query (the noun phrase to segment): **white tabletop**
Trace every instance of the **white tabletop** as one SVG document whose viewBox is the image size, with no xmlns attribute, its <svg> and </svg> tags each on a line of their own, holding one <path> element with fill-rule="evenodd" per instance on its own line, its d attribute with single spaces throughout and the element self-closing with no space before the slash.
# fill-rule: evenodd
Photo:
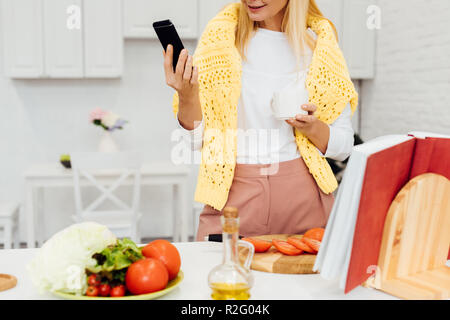
<svg viewBox="0 0 450 320">
<path fill-rule="evenodd" d="M 337 281 L 325 281 L 318 274 L 310 275 L 291 275 L 273 274 L 254 271 L 254 285 L 251 291 L 251 298 L 264 300 L 337 299 L 394 299 L 396 298 L 377 290 L 359 287 L 346 295 L 338 287 Z M 182 267 L 185 277 L 179 287 L 160 299 L 186 299 L 201 300 L 210 299 L 210 290 L 207 283 L 207 277 L 210 270 L 222 261 L 222 244 L 210 242 L 192 242 L 190 243 L 175 243 L 176 247 L 179 249 L 182 261 Z M 26 266 L 31 260 L 38 249 L 20 249 L 18 250 L 0 250 L 0 273 L 12 274 L 18 278 L 18 285 L 14 288 L 0 293 L 0 299 L 57 299 L 49 293 L 41 294 L 34 288 L 26 271 Z"/>
<path fill-rule="evenodd" d="M 32 164 L 24 173 L 23 176 L 26 178 L 44 178 L 53 177 L 51 178 L 60 177 L 72 177 L 72 169 L 67 169 L 57 162 L 51 163 Z M 154 176 L 161 175 L 185 175 L 189 174 L 190 170 L 188 166 L 184 165 L 175 165 L 171 163 L 145 163 L 142 165 L 141 174 L 144 175 L 150 175 Z M 98 175 L 113 175 L 117 174 L 117 171 L 111 170 L 104 170 L 102 171 L 98 171 Z"/>
</svg>

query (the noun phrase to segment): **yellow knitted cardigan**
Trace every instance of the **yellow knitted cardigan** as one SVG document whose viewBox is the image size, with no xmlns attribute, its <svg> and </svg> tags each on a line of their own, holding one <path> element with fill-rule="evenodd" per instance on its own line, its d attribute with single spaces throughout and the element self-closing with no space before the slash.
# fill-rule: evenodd
<svg viewBox="0 0 450 320">
<path fill-rule="evenodd" d="M 235 45 L 235 32 L 241 3 L 232 3 L 224 8 L 218 15 L 209 22 L 201 37 L 194 55 L 194 64 L 199 69 L 199 92 L 205 130 L 203 140 L 202 156 L 195 195 L 195 201 L 208 204 L 215 209 L 222 210 L 227 201 L 230 188 L 233 180 L 236 161 L 237 137 L 237 107 L 241 90 L 241 79 L 242 65 L 241 57 Z M 358 96 L 351 81 L 345 60 L 337 43 L 332 27 L 327 20 L 309 17 L 308 26 L 318 35 L 306 82 L 307 89 L 309 93 L 309 102 L 318 106 L 315 116 L 325 123 L 332 124 L 350 101 L 352 113 L 357 109 Z M 318 185 L 327 195 L 337 189 L 337 181 L 325 158 L 320 155 L 316 147 L 302 133 L 295 129 L 296 142 L 302 157 Z M 174 94 L 173 110 L 176 117 L 178 110 L 178 95 Z"/>
</svg>

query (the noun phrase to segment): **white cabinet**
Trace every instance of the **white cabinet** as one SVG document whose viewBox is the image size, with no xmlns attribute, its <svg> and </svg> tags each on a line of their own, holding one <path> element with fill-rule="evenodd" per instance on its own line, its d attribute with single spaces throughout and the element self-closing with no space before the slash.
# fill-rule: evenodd
<svg viewBox="0 0 450 320">
<path fill-rule="evenodd" d="M 152 24 L 156 21 L 170 19 L 174 24 L 181 38 L 190 39 L 194 39 L 198 37 L 198 10 L 199 12 L 198 0 L 123 0 L 124 34 L 124 38 L 157 38 L 156 34 L 153 29 Z M 217 0 L 208 0 L 212 2 Z"/>
<path fill-rule="evenodd" d="M 374 77 L 375 47 L 375 31 L 368 28 L 366 24 L 368 19 L 367 8 L 371 5 L 376 4 L 376 0 L 317 0 L 317 3 L 324 15 L 334 23 L 338 31 L 339 43 L 347 62 L 351 77 L 354 79 L 366 79 Z"/>
<path fill-rule="evenodd" d="M 83 5 L 84 43 L 85 76 L 89 78 L 108 78 L 121 77 L 123 66 L 123 49 L 121 0 L 85 0 Z"/>
<path fill-rule="evenodd" d="M 45 38 L 44 42 L 45 62 L 45 75 L 51 78 L 79 78 L 83 77 L 83 41 L 81 28 L 71 28 L 67 25 L 68 13 L 68 8 L 73 5 L 81 9 L 81 0 L 43 0 L 44 10 L 44 30 Z"/>
<path fill-rule="evenodd" d="M 344 19 L 342 31 L 345 36 L 343 40 L 343 52 L 348 62 L 352 78 L 359 79 L 366 79 L 373 78 L 375 74 L 374 66 L 375 62 L 375 47 L 376 39 L 375 37 L 376 31 L 368 28 L 367 23 L 369 16 L 367 13 L 367 8 L 376 2 L 373 0 L 345 0 L 343 5 Z"/>
<path fill-rule="evenodd" d="M 14 78 L 117 78 L 122 74 L 123 39 L 122 32 L 122 0 L 0 0 L 2 4 L 1 16 L 5 54 L 5 68 L 7 76 Z M 79 12 L 79 27 L 70 27 L 71 18 L 75 12 Z"/>
<path fill-rule="evenodd" d="M 4 0 L 2 3 L 2 24 L 4 42 L 5 74 L 12 78 L 36 78 L 42 76 L 44 68 L 43 47 L 42 43 L 43 39 L 42 10 L 42 0 L 20 0 L 8 1 Z"/>
</svg>

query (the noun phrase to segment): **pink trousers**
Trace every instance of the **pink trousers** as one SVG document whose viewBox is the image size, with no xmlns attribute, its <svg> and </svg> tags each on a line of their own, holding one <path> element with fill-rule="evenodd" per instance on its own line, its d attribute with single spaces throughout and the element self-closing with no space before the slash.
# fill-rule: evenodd
<svg viewBox="0 0 450 320">
<path fill-rule="evenodd" d="M 247 237 L 260 235 L 277 234 L 301 234 L 310 228 L 319 227 L 325 227 L 335 199 L 332 194 L 327 195 L 321 191 L 301 157 L 290 161 L 281 162 L 276 165 L 244 164 L 236 164 L 235 173 L 226 205 L 238 208 L 240 220 L 240 234 Z M 199 218 L 199 224 L 196 241 L 203 241 L 208 234 L 222 234 L 222 229 L 220 218 L 221 212 L 206 204 Z"/>
</svg>

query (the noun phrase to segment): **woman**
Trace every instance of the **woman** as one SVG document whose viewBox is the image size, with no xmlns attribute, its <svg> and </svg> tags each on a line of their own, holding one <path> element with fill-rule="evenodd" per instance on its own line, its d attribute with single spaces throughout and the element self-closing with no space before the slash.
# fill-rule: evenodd
<svg viewBox="0 0 450 320">
<path fill-rule="evenodd" d="M 174 73 L 172 65 L 173 48 L 169 46 L 164 54 L 164 64 L 167 84 L 176 90 L 173 103 L 174 111 L 182 128 L 189 132 L 193 148 L 202 150 L 202 158 L 194 200 L 206 204 L 200 216 L 197 240 L 202 240 L 209 234 L 221 233 L 220 213 L 225 206 L 238 207 L 240 217 L 240 233 L 245 236 L 268 234 L 299 234 L 310 228 L 325 226 L 334 201 L 332 193 L 338 185 L 325 157 L 342 160 L 348 157 L 353 145 L 353 132 L 350 119 L 357 106 L 357 95 L 348 73 L 345 61 L 338 46 L 334 27 L 321 13 L 314 0 L 244 0 L 227 6 L 209 22 L 200 40 L 194 56 L 190 56 L 186 50 L 182 51 Z M 299 109 L 299 116 L 285 121 L 274 119 L 270 106 L 274 92 L 293 85 L 306 86 L 310 98 Z M 306 110 L 308 115 L 300 115 L 300 109 Z"/>
</svg>

